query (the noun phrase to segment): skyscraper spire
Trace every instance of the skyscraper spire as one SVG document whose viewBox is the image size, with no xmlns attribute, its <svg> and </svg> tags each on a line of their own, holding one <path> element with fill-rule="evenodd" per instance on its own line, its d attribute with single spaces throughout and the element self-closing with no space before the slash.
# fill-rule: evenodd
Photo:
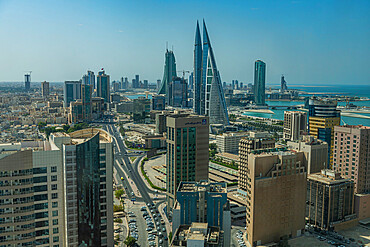
<svg viewBox="0 0 370 247">
<path fill-rule="evenodd" d="M 168 104 L 168 87 L 173 78 L 177 77 L 176 69 L 176 65 L 175 58 L 173 51 L 169 51 L 167 48 L 165 55 L 165 60 L 164 73 L 162 83 L 160 88 L 158 92 L 158 94 L 166 94 L 166 101 Z"/>
<path fill-rule="evenodd" d="M 194 112 L 198 114 L 209 116 L 210 122 L 212 124 L 221 124 L 228 125 L 229 121 L 227 108 L 222 86 L 219 72 L 217 68 L 213 50 L 211 46 L 209 37 L 205 22 L 203 19 L 203 49 L 199 47 L 201 42 L 200 37 L 199 24 L 197 23 L 194 53 L 194 86 L 195 84 L 194 93 Z M 201 74 L 201 80 L 195 79 L 198 78 L 196 73 Z M 200 63 L 202 64 L 202 68 L 200 70 Z M 203 57 L 199 58 L 201 53 Z"/>
<path fill-rule="evenodd" d="M 201 115 L 201 108 L 202 102 L 201 104 L 202 100 L 204 105 L 203 97 L 202 99 L 201 97 L 202 85 L 202 43 L 199 25 L 198 21 L 197 21 L 194 50 L 194 73 L 193 71 L 194 79 L 194 99 L 193 108 L 195 113 L 199 115 Z"/>
</svg>

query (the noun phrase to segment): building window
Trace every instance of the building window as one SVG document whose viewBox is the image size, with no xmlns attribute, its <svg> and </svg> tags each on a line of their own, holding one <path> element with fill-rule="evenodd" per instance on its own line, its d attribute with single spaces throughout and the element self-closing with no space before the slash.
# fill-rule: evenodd
<svg viewBox="0 0 370 247">
<path fill-rule="evenodd" d="M 51 177 L 51 181 L 57 181 L 57 175 L 52 175 Z"/>
<path fill-rule="evenodd" d="M 38 168 L 33 168 L 33 174 L 42 174 L 47 173 L 47 167 L 42 167 Z"/>
<path fill-rule="evenodd" d="M 59 236 L 55 236 L 54 238 L 53 236 L 53 242 L 59 242 Z"/>
<path fill-rule="evenodd" d="M 51 172 L 57 172 L 57 166 L 52 166 L 51 168 Z"/>
<path fill-rule="evenodd" d="M 58 234 L 59 232 L 58 228 L 53 228 L 53 234 Z"/>
<path fill-rule="evenodd" d="M 58 197 L 58 193 L 52 193 L 52 199 L 57 199 Z"/>
<path fill-rule="evenodd" d="M 52 184 L 51 187 L 52 190 L 57 190 L 57 184 Z"/>
<path fill-rule="evenodd" d="M 57 208 L 58 206 L 58 202 L 52 202 L 52 208 Z"/>
<path fill-rule="evenodd" d="M 52 215 L 53 217 L 58 216 L 58 211 L 56 210 L 54 211 L 52 211 Z"/>
<path fill-rule="evenodd" d="M 53 225 L 58 225 L 58 219 L 53 219 L 52 223 L 53 221 Z"/>
</svg>

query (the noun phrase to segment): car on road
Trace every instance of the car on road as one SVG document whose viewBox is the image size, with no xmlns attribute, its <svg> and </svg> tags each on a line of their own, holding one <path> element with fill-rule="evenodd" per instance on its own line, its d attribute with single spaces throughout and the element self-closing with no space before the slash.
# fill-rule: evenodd
<svg viewBox="0 0 370 247">
<path fill-rule="evenodd" d="M 159 244 L 162 244 L 163 242 L 163 240 L 161 239 L 159 239 Z"/>
<path fill-rule="evenodd" d="M 165 232 L 166 232 L 166 228 L 162 228 L 162 231 Z"/>
<path fill-rule="evenodd" d="M 168 238 L 165 234 L 164 239 L 166 242 L 168 239 Z"/>
<path fill-rule="evenodd" d="M 160 221 L 163 226 L 165 223 L 163 219 L 160 220 Z"/>
</svg>

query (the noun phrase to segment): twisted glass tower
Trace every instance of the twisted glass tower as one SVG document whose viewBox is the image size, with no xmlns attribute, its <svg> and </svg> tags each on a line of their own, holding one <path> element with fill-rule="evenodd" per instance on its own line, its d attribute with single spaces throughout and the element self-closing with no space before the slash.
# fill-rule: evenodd
<svg viewBox="0 0 370 247">
<path fill-rule="evenodd" d="M 166 103 L 168 103 L 171 96 L 168 94 L 170 93 L 168 89 L 171 81 L 175 78 L 177 77 L 176 69 L 176 65 L 175 58 L 173 51 L 166 50 L 165 57 L 165 62 L 164 73 L 162 83 L 158 92 L 158 94 L 165 94 L 166 96 Z"/>
<path fill-rule="evenodd" d="M 220 75 L 216 65 L 216 63 L 206 26 L 203 20 L 203 48 L 201 44 L 199 25 L 197 21 L 197 25 L 195 38 L 194 61 L 194 111 L 196 114 L 209 116 L 210 124 L 219 124 L 228 125 L 229 123 L 228 113 L 223 91 Z"/>
</svg>

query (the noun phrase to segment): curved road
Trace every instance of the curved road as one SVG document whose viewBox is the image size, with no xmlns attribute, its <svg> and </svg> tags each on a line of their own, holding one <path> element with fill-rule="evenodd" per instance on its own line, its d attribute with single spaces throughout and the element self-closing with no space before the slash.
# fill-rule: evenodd
<svg viewBox="0 0 370 247">
<path fill-rule="evenodd" d="M 125 187 L 126 186 L 129 193 L 127 194 L 130 199 L 132 199 L 131 195 L 132 189 L 126 178 L 125 174 L 120 170 L 123 169 L 127 175 L 131 178 L 136 185 L 142 197 L 142 200 L 147 204 L 152 204 L 153 200 L 148 193 L 156 193 L 155 191 L 148 188 L 145 184 L 141 177 L 141 176 L 138 172 L 138 167 L 144 155 L 139 155 L 132 165 L 127 154 L 128 154 L 127 149 L 122 140 L 120 134 L 117 130 L 115 126 L 110 124 L 105 124 L 107 125 L 103 125 L 103 128 L 112 135 L 116 146 L 114 149 L 115 153 L 115 159 L 114 165 L 119 175 L 125 179 L 122 181 Z M 166 242 L 165 240 L 161 246 L 168 246 L 167 240 Z M 162 231 L 163 235 L 167 235 L 167 232 L 163 232 Z M 161 217 L 160 215 L 159 220 L 160 222 Z M 141 200 L 141 198 L 137 200 Z M 158 202 L 156 206 L 159 204 Z M 150 209 L 148 212 L 150 213 Z M 116 149 L 118 152 L 117 154 Z"/>
</svg>

